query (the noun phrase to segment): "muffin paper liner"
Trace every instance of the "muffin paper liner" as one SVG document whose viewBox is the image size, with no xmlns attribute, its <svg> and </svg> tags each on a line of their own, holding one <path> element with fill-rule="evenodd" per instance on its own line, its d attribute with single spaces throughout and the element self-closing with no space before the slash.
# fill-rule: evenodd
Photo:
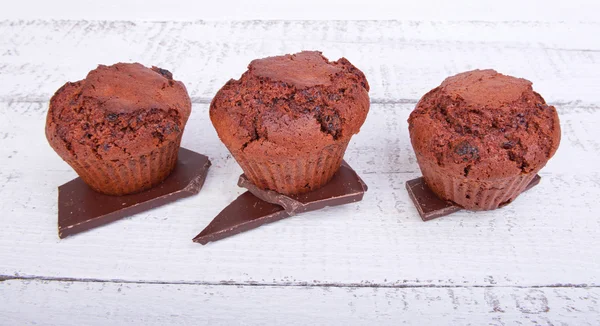
<svg viewBox="0 0 600 326">
<path fill-rule="evenodd" d="M 140 192 L 148 189 L 162 182 L 173 170 L 177 162 L 177 156 L 180 145 L 181 135 L 176 140 L 165 143 L 150 153 L 135 157 L 113 161 L 100 159 L 95 157 L 91 157 L 86 160 L 79 159 L 67 161 L 85 183 L 98 192 L 109 195 L 122 195 Z"/>
<path fill-rule="evenodd" d="M 512 177 L 490 180 L 474 180 L 466 178 L 453 178 L 449 176 L 437 167 L 433 167 L 426 165 L 421 165 L 421 170 L 426 183 L 437 196 L 443 199 L 451 201 L 466 209 L 473 210 L 492 210 L 501 207 L 510 203 L 523 191 L 536 175 L 537 171 L 526 174 L 522 174 Z"/>
<path fill-rule="evenodd" d="M 261 189 L 272 190 L 286 195 L 297 194 L 318 189 L 329 182 L 342 163 L 343 156 L 349 142 L 350 141 L 328 146 L 317 152 L 302 158 L 277 158 L 273 159 L 265 158 L 258 159 L 247 156 L 242 152 L 234 155 L 237 161 L 250 181 Z"/>
</svg>

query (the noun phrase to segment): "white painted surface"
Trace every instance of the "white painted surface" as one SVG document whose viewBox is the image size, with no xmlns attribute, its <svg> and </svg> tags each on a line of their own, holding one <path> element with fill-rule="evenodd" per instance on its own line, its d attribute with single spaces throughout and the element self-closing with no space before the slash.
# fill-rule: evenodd
<svg viewBox="0 0 600 326">
<path fill-rule="evenodd" d="M 359 0 L 304 0 L 300 1 L 246 0 L 211 1 L 181 0 L 57 0 L 49 1 L 27 0 L 5 2 L 0 13 L 0 19 L 81 19 L 104 20 L 151 20 L 155 21 L 190 20 L 370 20 L 387 20 L 391 19 L 421 21 L 597 21 L 597 14 L 600 9 L 600 3 L 595 0 L 574 0 L 568 1 L 546 0 L 505 0 L 501 1 L 489 0 L 456 0 L 452 1 L 440 0 L 372 0 L 367 2 Z"/>
<path fill-rule="evenodd" d="M 220 87 L 231 78 L 238 78 L 252 59 L 271 55 L 317 49 L 333 60 L 343 55 L 365 72 L 372 87 L 370 95 L 375 102 L 406 100 L 415 101 L 449 75 L 477 68 L 494 68 L 500 71 L 532 80 L 536 89 L 552 102 L 584 101 L 590 103 L 600 103 L 600 76 L 597 72 L 600 61 L 600 39 L 590 36 L 600 34 L 600 23 L 487 23 L 483 22 L 449 23 L 414 22 L 213 22 L 175 23 L 87 22 L 77 21 L 37 22 L 0 22 L 0 41 L 2 60 L 0 67 L 0 99 L 7 101 L 47 101 L 54 92 L 67 81 L 80 80 L 99 63 L 109 64 L 119 61 L 137 61 L 149 65 L 158 65 L 172 71 L 176 77 L 184 81 L 193 99 L 208 102 Z"/>
<path fill-rule="evenodd" d="M 304 324 L 317 317 L 327 324 L 377 321 L 388 323 L 402 319 L 434 324 L 452 321 L 458 324 L 511 323 L 597 324 L 600 275 L 600 202 L 600 141 L 597 127 L 600 123 L 600 42 L 596 36 L 600 23 L 557 23 L 249 22 L 225 23 L 27 22 L 0 22 L 0 234 L 0 278 L 13 280 L 0 281 L 0 315 L 13 324 L 36 321 L 42 324 L 77 324 L 90 317 L 90 324 L 101 324 L 113 319 L 149 324 L 192 323 L 192 317 L 207 323 L 232 322 L 224 312 L 226 308 L 250 324 L 293 322 Z M 345 157 L 371 188 L 361 203 L 300 215 L 204 247 L 190 240 L 242 190 L 235 186 L 240 170 L 216 136 L 207 115 L 207 101 L 226 80 L 239 77 L 251 58 L 297 51 L 306 48 L 321 49 L 332 59 L 345 55 L 368 75 L 374 103 L 361 133 L 354 138 Z M 182 145 L 208 155 L 214 162 L 201 194 L 61 241 L 56 234 L 57 186 L 75 177 L 75 173 L 49 148 L 43 134 L 48 97 L 65 82 L 81 79 L 97 63 L 135 61 L 166 67 L 187 85 L 195 103 Z M 428 223 L 421 222 L 404 189 L 404 182 L 419 175 L 408 137 L 406 120 L 417 99 L 449 74 L 478 67 L 490 67 L 534 81 L 534 87 L 559 108 L 564 138 L 556 156 L 542 172 L 542 183 L 502 210 L 476 213 L 462 212 Z M 497 297 L 505 315 L 490 312 L 486 291 Z M 547 300 L 548 311 L 532 312 L 522 306 L 542 303 L 540 292 Z M 60 313 L 65 306 L 81 312 L 70 322 Z M 400 316 L 393 313 L 407 302 L 410 311 Z M 115 295 L 123 287 L 120 301 L 105 295 L 104 288 Z M 218 299 L 206 299 L 204 292 L 218 293 Z M 220 312 L 214 320 L 206 320 L 214 310 Z M 114 315 L 99 314 L 101 305 Z M 269 299 L 275 305 L 260 304 Z M 274 319 L 261 319 L 271 313 Z"/>
<path fill-rule="evenodd" d="M 598 288 L 432 288 L 363 288 L 329 287 L 233 286 L 97 283 L 26 281 L 6 281 L 0 295 L 3 304 L 3 324 L 12 325 L 32 324 L 45 325 L 106 325 L 109 319 L 111 325 L 329 325 L 481 325 L 484 320 L 490 321 L 485 325 L 598 325 L 600 321 L 599 308 L 600 292 Z"/>
</svg>

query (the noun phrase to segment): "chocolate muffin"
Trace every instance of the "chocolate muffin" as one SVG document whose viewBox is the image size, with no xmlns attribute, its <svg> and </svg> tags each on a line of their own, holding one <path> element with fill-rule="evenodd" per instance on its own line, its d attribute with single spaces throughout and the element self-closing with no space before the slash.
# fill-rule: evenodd
<svg viewBox="0 0 600 326">
<path fill-rule="evenodd" d="M 264 58 L 252 61 L 239 80 L 230 80 L 217 93 L 210 106 L 210 118 L 220 138 L 238 162 L 246 175 L 256 186 L 288 195 L 315 190 L 327 183 L 339 168 L 346 148 L 352 136 L 359 132 L 369 110 L 368 83 L 363 73 L 344 58 L 332 63 L 319 52 L 304 51 L 296 54 Z"/>
<path fill-rule="evenodd" d="M 411 140 L 420 169 L 427 184 L 438 196 L 471 210 L 491 210 L 507 204 L 515 199 L 557 150 L 560 140 L 560 125 L 556 109 L 546 103 L 542 96 L 533 91 L 531 81 L 500 74 L 493 70 L 475 70 L 448 77 L 440 86 L 423 95 L 408 120 Z"/>
<path fill-rule="evenodd" d="M 123 195 L 142 191 L 151 188 L 165 179 L 175 167 L 181 139 L 185 125 L 191 112 L 191 102 L 183 83 L 174 80 L 169 71 L 155 67 L 151 69 L 137 63 L 120 63 L 110 66 L 99 65 L 97 69 L 91 71 L 83 81 L 68 82 L 55 93 L 50 102 L 46 126 L 46 135 L 50 144 L 60 157 L 66 161 L 90 187 L 99 192 L 111 195 Z"/>
</svg>

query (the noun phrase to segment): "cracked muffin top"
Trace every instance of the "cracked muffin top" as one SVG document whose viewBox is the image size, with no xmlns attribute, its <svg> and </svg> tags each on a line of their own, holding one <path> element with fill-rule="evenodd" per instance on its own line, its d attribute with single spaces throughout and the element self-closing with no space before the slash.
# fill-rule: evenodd
<svg viewBox="0 0 600 326">
<path fill-rule="evenodd" d="M 337 142 L 346 142 L 357 133 L 364 122 L 369 109 L 368 84 L 364 74 L 344 58 L 331 63 L 319 52 L 304 51 L 296 54 L 264 58 L 252 61 L 239 80 L 230 80 L 217 93 L 210 106 L 210 118 L 220 138 L 234 155 L 242 152 L 247 155 L 264 155 L 270 158 L 275 158 L 279 156 L 298 157 Z"/>
<path fill-rule="evenodd" d="M 546 103 L 542 96 L 533 91 L 531 81 L 500 74 L 493 70 L 475 70 L 449 77 L 438 87 L 425 94 L 420 100 L 408 120 L 412 144 L 419 161 L 437 165 L 455 178 L 496 179 L 535 172 L 542 168 L 557 150 L 560 140 L 560 126 L 556 109 Z"/>
<path fill-rule="evenodd" d="M 191 103 L 184 84 L 174 80 L 169 71 L 155 67 L 151 69 L 137 63 L 120 63 L 110 66 L 99 65 L 97 69 L 91 71 L 84 80 L 67 83 L 56 92 L 51 100 L 47 118 L 46 133 L 49 142 L 61 157 L 66 158 L 86 157 L 92 155 L 98 159 L 109 160 L 117 160 L 149 153 L 165 142 L 176 140 L 182 133 L 191 111 Z"/>
</svg>

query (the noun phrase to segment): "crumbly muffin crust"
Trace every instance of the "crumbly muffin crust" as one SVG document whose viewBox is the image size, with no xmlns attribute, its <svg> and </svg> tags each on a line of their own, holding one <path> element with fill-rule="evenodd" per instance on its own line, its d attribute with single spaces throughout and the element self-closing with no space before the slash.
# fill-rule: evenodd
<svg viewBox="0 0 600 326">
<path fill-rule="evenodd" d="M 424 95 L 408 119 L 412 145 L 421 163 L 428 162 L 435 164 L 452 178 L 466 178 L 476 180 L 491 180 L 535 172 L 542 168 L 557 150 L 560 140 L 560 128 L 558 116 L 555 108 L 547 104 L 543 98 L 532 89 L 532 83 L 527 80 L 500 74 L 493 70 L 475 70 L 449 77 L 438 87 Z"/>
<path fill-rule="evenodd" d="M 175 81 L 169 71 L 155 67 L 151 69 L 137 63 L 120 63 L 110 66 L 99 65 L 97 69 L 91 71 L 84 80 L 67 83 L 56 92 L 51 100 L 47 118 L 46 135 L 51 145 L 63 159 L 68 160 L 92 156 L 100 160 L 120 160 L 151 152 L 159 147 L 165 142 L 173 141 L 180 137 L 191 111 L 191 102 L 184 85 L 180 81 Z"/>
<path fill-rule="evenodd" d="M 220 138 L 234 155 L 242 152 L 246 155 L 269 157 L 275 160 L 279 157 L 300 157 L 317 149 L 341 142 L 347 142 L 351 136 L 359 132 L 369 110 L 368 84 L 364 74 L 344 58 L 331 63 L 319 52 L 306 51 L 295 54 L 254 60 L 239 80 L 230 80 L 218 92 L 210 105 L 210 117 Z"/>
</svg>

